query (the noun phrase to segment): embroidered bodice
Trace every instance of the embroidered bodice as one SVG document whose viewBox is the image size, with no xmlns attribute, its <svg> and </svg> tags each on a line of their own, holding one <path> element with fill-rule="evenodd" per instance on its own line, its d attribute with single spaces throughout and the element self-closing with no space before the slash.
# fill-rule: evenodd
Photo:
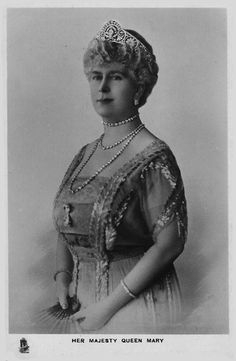
<svg viewBox="0 0 236 361">
<path fill-rule="evenodd" d="M 174 156 L 168 146 L 162 140 L 157 139 L 126 163 L 111 177 L 96 177 L 91 183 L 78 193 L 72 194 L 69 189 L 71 177 L 82 160 L 86 149 L 85 145 L 72 162 L 62 182 L 54 203 L 54 218 L 56 227 L 74 256 L 82 260 L 93 256 L 97 261 L 97 272 L 99 276 L 97 284 L 98 291 L 105 287 L 106 277 L 110 262 L 116 254 L 134 254 L 139 251 L 143 252 L 158 240 L 158 235 L 164 227 L 173 221 L 177 222 L 180 237 L 185 241 L 187 230 L 187 219 L 185 195 L 181 175 Z M 74 186 L 77 187 L 85 178 L 78 178 Z"/>
</svg>

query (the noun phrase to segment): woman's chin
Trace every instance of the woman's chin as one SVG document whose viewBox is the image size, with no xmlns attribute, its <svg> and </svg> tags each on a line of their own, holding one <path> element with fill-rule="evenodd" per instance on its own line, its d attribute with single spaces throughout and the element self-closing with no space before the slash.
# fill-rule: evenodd
<svg viewBox="0 0 236 361">
<path fill-rule="evenodd" d="M 108 109 L 108 107 L 95 107 L 95 110 L 98 115 L 103 118 L 108 120 L 111 119 L 119 121 L 120 120 L 125 119 L 132 115 L 134 112 L 130 114 L 130 112 L 122 112 L 112 109 Z"/>
<path fill-rule="evenodd" d="M 112 118 L 117 116 L 116 113 L 110 110 L 103 108 L 103 109 L 101 108 L 97 109 L 96 107 L 95 109 L 96 113 L 100 116 L 104 118 Z"/>
</svg>

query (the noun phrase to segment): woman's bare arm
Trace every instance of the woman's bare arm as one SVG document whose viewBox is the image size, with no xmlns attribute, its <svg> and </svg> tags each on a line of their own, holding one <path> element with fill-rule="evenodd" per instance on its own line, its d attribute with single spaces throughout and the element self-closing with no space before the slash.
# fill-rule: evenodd
<svg viewBox="0 0 236 361">
<path fill-rule="evenodd" d="M 73 260 L 71 254 L 61 237 L 59 235 L 57 243 L 56 262 L 56 270 L 66 269 L 72 272 L 73 268 Z M 58 276 L 56 277 L 59 277 L 59 273 Z"/>
<path fill-rule="evenodd" d="M 59 235 L 57 243 L 56 262 L 56 269 L 57 271 L 64 270 L 68 270 L 71 274 L 73 270 L 73 260 L 70 252 L 67 247 L 64 243 L 60 236 Z M 64 309 L 68 307 L 67 297 L 69 292 L 69 287 L 71 280 L 71 278 L 69 274 L 65 272 L 61 272 L 56 275 L 56 282 L 58 301 L 59 299 L 60 304 Z"/>
<path fill-rule="evenodd" d="M 156 243 L 151 247 L 148 250 L 129 273 L 125 276 L 124 281 L 128 288 L 133 294 L 138 295 L 151 284 L 151 282 L 161 274 L 182 252 L 184 248 L 184 243 L 178 235 L 177 224 L 173 222 L 161 232 Z M 118 285 L 116 289 L 107 297 L 107 303 L 110 310 L 114 313 L 116 312 L 128 302 L 132 299 L 128 293 L 124 289 L 122 285 Z"/>
</svg>

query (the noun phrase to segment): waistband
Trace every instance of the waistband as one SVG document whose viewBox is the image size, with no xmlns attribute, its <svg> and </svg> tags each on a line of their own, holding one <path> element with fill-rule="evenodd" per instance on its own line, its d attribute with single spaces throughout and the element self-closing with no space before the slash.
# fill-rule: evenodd
<svg viewBox="0 0 236 361">
<path fill-rule="evenodd" d="M 142 256 L 146 251 L 147 250 L 142 247 L 128 247 L 124 249 L 121 249 L 112 251 L 108 251 L 107 250 L 106 255 L 103 255 L 99 254 L 98 250 L 93 248 L 81 247 L 77 247 L 73 246 L 68 248 L 72 248 L 71 252 L 76 259 L 80 262 L 93 262 L 102 261 L 105 259 L 109 261 L 109 262 L 113 262 L 129 258 L 137 257 L 138 256 Z"/>
</svg>

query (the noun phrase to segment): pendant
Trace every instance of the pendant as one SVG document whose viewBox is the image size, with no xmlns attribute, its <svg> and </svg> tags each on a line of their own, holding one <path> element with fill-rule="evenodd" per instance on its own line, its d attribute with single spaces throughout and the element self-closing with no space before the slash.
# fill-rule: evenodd
<svg viewBox="0 0 236 361">
<path fill-rule="evenodd" d="M 72 210 L 71 205 L 69 204 L 65 204 L 64 203 L 63 208 L 65 212 L 64 219 L 63 218 L 64 222 L 64 226 L 69 226 L 70 228 L 73 224 L 72 219 L 70 213 Z"/>
</svg>

